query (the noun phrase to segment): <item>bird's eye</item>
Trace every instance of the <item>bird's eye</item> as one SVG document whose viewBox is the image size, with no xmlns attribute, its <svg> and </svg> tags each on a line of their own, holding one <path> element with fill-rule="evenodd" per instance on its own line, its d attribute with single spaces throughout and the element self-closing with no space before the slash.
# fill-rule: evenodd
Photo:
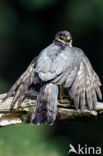
<svg viewBox="0 0 103 156">
<path fill-rule="evenodd" d="M 66 36 L 62 35 L 60 35 L 60 39 L 64 40 L 65 38 L 66 40 Z"/>
<path fill-rule="evenodd" d="M 68 42 L 70 42 L 72 39 L 69 35 L 66 40 Z"/>
</svg>

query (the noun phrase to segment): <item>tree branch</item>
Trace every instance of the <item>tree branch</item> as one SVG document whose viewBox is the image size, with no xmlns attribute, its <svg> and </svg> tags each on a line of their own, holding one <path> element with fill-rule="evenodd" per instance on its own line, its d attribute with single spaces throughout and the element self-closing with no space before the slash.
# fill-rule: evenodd
<svg viewBox="0 0 103 156">
<path fill-rule="evenodd" d="M 16 105 L 15 106 L 13 111 L 10 111 L 10 106 L 12 99 L 12 97 L 8 98 L 6 101 L 2 102 L 3 97 L 7 94 L 1 94 L 0 97 L 0 125 L 1 127 L 4 126 L 16 124 L 29 123 L 30 121 L 30 117 L 33 110 L 34 112 L 35 103 L 36 105 L 36 100 L 30 98 L 26 98 L 22 103 L 22 107 L 18 109 Z M 99 102 L 97 103 L 97 107 L 95 111 L 92 111 L 84 110 L 82 113 L 79 109 L 78 111 L 73 108 L 73 105 L 69 104 L 71 103 L 66 101 L 68 100 L 64 101 L 63 102 L 63 103 L 58 104 L 58 106 L 56 122 L 60 122 L 77 121 L 88 121 L 95 120 L 99 117 L 97 116 L 103 115 L 103 103 L 101 102 Z"/>
</svg>

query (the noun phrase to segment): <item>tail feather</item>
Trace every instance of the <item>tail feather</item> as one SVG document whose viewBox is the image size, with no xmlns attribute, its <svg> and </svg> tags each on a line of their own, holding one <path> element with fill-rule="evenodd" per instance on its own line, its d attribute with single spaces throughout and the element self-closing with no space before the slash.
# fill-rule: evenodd
<svg viewBox="0 0 103 156">
<path fill-rule="evenodd" d="M 40 89 L 40 91 L 37 98 L 37 102 L 36 109 L 32 115 L 31 121 L 33 124 L 37 124 L 46 123 L 52 125 L 54 122 L 56 118 L 57 110 L 57 105 L 58 101 L 57 103 L 58 93 L 58 87 L 55 85 L 50 83 L 45 85 Z"/>
</svg>

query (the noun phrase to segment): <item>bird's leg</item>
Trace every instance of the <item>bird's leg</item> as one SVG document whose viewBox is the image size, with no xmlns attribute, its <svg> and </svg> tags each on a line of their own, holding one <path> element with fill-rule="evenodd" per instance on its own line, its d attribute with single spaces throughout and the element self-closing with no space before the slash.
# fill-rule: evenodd
<svg viewBox="0 0 103 156">
<path fill-rule="evenodd" d="M 64 89 L 62 85 L 60 85 L 60 93 L 59 98 L 62 99 L 65 97 L 64 93 Z"/>
<path fill-rule="evenodd" d="M 71 99 L 70 98 L 66 89 L 61 85 L 60 84 L 59 93 L 59 103 L 69 103 L 67 102 Z"/>
<path fill-rule="evenodd" d="M 67 97 L 64 91 L 64 88 L 61 84 L 60 86 L 59 97 L 60 101 L 63 101 L 63 99 L 67 99 Z"/>
</svg>

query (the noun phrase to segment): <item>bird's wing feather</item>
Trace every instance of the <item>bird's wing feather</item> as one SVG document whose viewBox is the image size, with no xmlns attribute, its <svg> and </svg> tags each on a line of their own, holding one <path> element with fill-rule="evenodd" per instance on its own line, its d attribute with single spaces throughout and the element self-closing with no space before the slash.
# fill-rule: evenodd
<svg viewBox="0 0 103 156">
<path fill-rule="evenodd" d="M 35 83 L 36 84 L 38 80 L 36 76 L 35 75 L 35 71 L 36 57 L 31 63 L 27 69 L 20 77 L 12 87 L 4 98 L 3 101 L 7 99 L 8 97 L 13 96 L 13 99 L 11 105 L 11 109 L 13 108 L 17 101 L 17 105 L 20 106 L 21 103 L 27 90 L 31 84 Z"/>
<path fill-rule="evenodd" d="M 85 105 L 88 104 L 88 107 L 91 111 L 91 109 L 95 109 L 97 102 L 97 94 L 99 98 L 102 99 L 102 95 L 100 89 L 101 83 L 98 76 L 97 75 L 93 69 L 88 59 L 84 54 L 83 52 L 82 56 L 83 55 L 79 66 L 77 74 L 73 83 L 70 89 L 69 88 L 69 92 L 71 96 L 74 100 L 75 106 L 77 110 L 80 106 L 81 109 L 84 109 Z"/>
</svg>

